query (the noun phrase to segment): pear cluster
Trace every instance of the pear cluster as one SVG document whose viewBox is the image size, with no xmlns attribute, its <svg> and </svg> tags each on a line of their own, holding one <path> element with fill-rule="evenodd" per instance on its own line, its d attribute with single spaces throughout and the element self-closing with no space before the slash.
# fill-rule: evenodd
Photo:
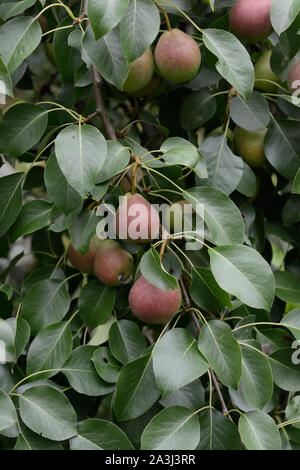
<svg viewBox="0 0 300 470">
<path fill-rule="evenodd" d="M 158 87 L 160 83 L 159 77 L 154 74 L 156 68 L 159 76 L 174 83 L 181 83 L 189 81 L 194 78 L 199 70 L 201 62 L 201 55 L 200 50 L 195 40 L 189 35 L 178 29 L 172 29 L 162 34 L 155 48 L 154 57 L 149 47 L 141 56 L 131 63 L 128 77 L 122 89 L 136 97 L 144 97 L 154 92 Z"/>
<path fill-rule="evenodd" d="M 101 240 L 95 235 L 91 240 L 88 253 L 80 254 L 70 243 L 68 251 L 68 256 L 71 263 L 76 269 L 89 274 L 93 274 L 104 284 L 108 286 L 118 286 L 131 279 L 134 267 L 133 257 L 128 251 L 124 250 L 117 240 Z M 158 212 L 142 195 L 128 193 L 124 202 L 121 202 L 116 214 L 116 233 L 119 239 L 127 243 L 137 244 L 146 243 L 158 238 L 160 231 L 160 220 Z M 129 295 L 129 305 L 134 315 L 143 322 L 154 324 L 160 324 L 168 322 L 179 310 L 181 303 L 181 293 L 180 289 L 165 291 L 148 282 L 141 274 L 131 288 Z"/>
</svg>

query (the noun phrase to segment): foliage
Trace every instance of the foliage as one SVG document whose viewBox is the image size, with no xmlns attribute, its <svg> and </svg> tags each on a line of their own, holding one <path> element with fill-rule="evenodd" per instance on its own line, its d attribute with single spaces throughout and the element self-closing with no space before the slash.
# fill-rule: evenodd
<svg viewBox="0 0 300 470">
<path fill-rule="evenodd" d="M 299 55 L 299 0 L 272 0 L 271 19 L 274 30 L 267 40 L 251 45 L 231 32 L 228 15 L 235 0 L 112 0 L 65 1 L 5 0 L 0 2 L 0 67 L 1 93 L 0 153 L 0 449 L 123 449 L 258 449 L 299 449 L 300 339 L 300 100 L 287 89 L 287 72 Z M 77 271 L 67 258 L 69 240 L 80 254 L 85 255 L 102 219 L 97 210 L 104 202 L 118 208 L 118 198 L 131 190 L 131 184 L 152 204 L 187 200 L 200 217 L 199 206 L 204 208 L 204 240 L 197 241 L 197 250 L 187 250 L 184 244 L 199 235 L 192 227 L 184 241 L 180 235 L 143 244 L 120 243 L 135 259 L 133 278 L 119 287 L 104 286 L 95 276 Z M 156 86 L 142 97 L 122 91 L 132 63 L 150 47 L 153 51 L 168 23 L 192 36 L 199 44 L 202 58 L 200 72 L 189 82 L 175 84 L 156 76 Z M 182 289 L 181 311 L 166 325 L 148 325 L 135 318 L 128 304 L 129 289 L 141 272 L 146 281 L 165 291 Z M 259 168 L 250 167 L 237 152 L 234 130 L 236 125 L 252 134 L 268 128 L 264 142 L 265 163 Z M 265 92 L 255 79 L 254 64 L 266 50 L 272 51 L 270 65 L 278 80 L 273 93 Z"/>
</svg>

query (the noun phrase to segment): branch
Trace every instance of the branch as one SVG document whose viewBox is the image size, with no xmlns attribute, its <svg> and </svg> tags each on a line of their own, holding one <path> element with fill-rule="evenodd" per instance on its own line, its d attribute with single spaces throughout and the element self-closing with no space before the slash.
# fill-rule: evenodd
<svg viewBox="0 0 300 470">
<path fill-rule="evenodd" d="M 186 307 L 189 309 L 191 308 L 191 302 L 186 290 L 186 289 L 183 281 L 181 277 L 179 280 L 179 283 L 182 293 Z M 201 329 L 200 324 L 198 320 L 197 316 L 193 310 L 191 310 L 190 313 L 190 315 L 193 321 L 195 326 L 198 333 L 200 333 Z"/>
<path fill-rule="evenodd" d="M 94 93 L 96 102 L 96 110 L 97 114 L 101 117 L 103 124 L 108 136 L 112 140 L 118 140 L 116 133 L 108 116 L 105 107 L 101 88 L 102 78 L 97 70 L 93 64 L 92 68 L 93 82 Z"/>
<path fill-rule="evenodd" d="M 80 16 L 75 20 L 74 19 L 73 25 L 75 26 L 81 22 L 84 19 L 88 17 L 87 12 L 88 0 L 83 0 L 82 9 Z"/>
</svg>

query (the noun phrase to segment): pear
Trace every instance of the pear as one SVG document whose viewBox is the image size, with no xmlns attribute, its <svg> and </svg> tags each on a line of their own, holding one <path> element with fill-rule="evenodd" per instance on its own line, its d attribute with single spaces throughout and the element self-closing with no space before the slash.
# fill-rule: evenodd
<svg viewBox="0 0 300 470">
<path fill-rule="evenodd" d="M 254 43 L 262 40 L 268 37 L 273 30 L 271 22 L 270 15 L 272 0 L 239 0 L 233 7 L 230 14 L 230 24 L 234 32 L 238 35 L 243 37 L 250 43 Z"/>
<path fill-rule="evenodd" d="M 146 243 L 159 237 L 160 223 L 159 215 L 155 208 L 139 194 L 127 194 L 117 210 L 116 217 L 116 230 L 119 238 L 135 243 Z"/>
<path fill-rule="evenodd" d="M 164 78 L 175 83 L 180 83 L 188 81 L 194 78 L 200 68 L 201 60 L 201 54 L 197 43 L 191 36 L 178 29 L 173 29 L 162 34 L 156 46 L 154 55 L 157 68 L 160 75 Z"/>
<path fill-rule="evenodd" d="M 108 286 L 117 286 L 125 282 L 131 276 L 133 269 L 133 259 L 132 255 L 123 249 L 117 241 L 111 240 L 105 240 L 101 241 L 94 260 L 94 273 L 102 283 Z"/>
<path fill-rule="evenodd" d="M 129 304 L 131 309 L 135 316 L 145 323 L 154 324 L 162 324 L 167 322 L 172 319 L 179 309 L 181 304 L 181 293 L 180 289 L 165 291 L 151 284 L 142 276 L 134 283 L 129 294 Z"/>
<path fill-rule="evenodd" d="M 154 70 L 154 61 L 152 52 L 149 47 L 140 57 L 131 63 L 128 77 L 123 87 L 123 90 L 130 93 L 136 92 L 142 89 L 148 85 L 151 80 L 153 76 Z"/>
</svg>

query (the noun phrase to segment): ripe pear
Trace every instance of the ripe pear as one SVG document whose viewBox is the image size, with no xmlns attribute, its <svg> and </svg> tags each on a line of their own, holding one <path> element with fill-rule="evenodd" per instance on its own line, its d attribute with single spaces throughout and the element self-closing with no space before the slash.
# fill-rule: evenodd
<svg viewBox="0 0 300 470">
<path fill-rule="evenodd" d="M 74 268 L 78 269 L 80 271 L 85 272 L 90 274 L 93 273 L 93 268 L 95 256 L 99 246 L 100 241 L 95 234 L 91 239 L 89 246 L 89 251 L 85 254 L 81 254 L 75 249 L 71 243 L 70 244 L 68 250 L 68 257 L 70 261 Z"/>
<path fill-rule="evenodd" d="M 194 78 L 200 68 L 201 60 L 201 55 L 199 47 L 193 38 L 189 35 L 178 29 L 173 29 L 162 34 L 156 46 L 154 55 L 156 64 L 159 72 L 162 77 L 174 83 L 180 83 L 188 81 Z"/>
<path fill-rule="evenodd" d="M 238 0 L 236 4 L 233 7 L 230 14 L 230 24 L 234 32 L 244 38 L 250 43 L 254 43 L 262 40 L 268 37 L 273 30 L 271 22 L 270 15 L 272 0 Z"/>
<path fill-rule="evenodd" d="M 165 323 L 172 319 L 179 309 L 181 304 L 181 294 L 180 289 L 165 291 L 151 284 L 142 276 L 134 283 L 129 294 L 129 304 L 132 311 L 136 317 L 146 323 L 155 324 L 160 324 Z"/>
<path fill-rule="evenodd" d="M 265 136 L 267 132 L 267 128 L 257 132 L 248 131 L 242 128 L 237 126 L 234 132 L 234 144 L 236 153 L 242 157 L 250 166 L 255 167 L 260 167 L 265 164 L 266 160 L 264 149 L 264 142 Z"/>
<path fill-rule="evenodd" d="M 132 93 L 142 89 L 148 85 L 152 78 L 154 71 L 154 61 L 152 52 L 149 47 L 140 57 L 131 63 L 128 77 L 123 87 L 124 91 Z"/>
<path fill-rule="evenodd" d="M 270 61 L 271 56 L 273 51 L 265 51 L 261 56 L 256 63 L 254 67 L 255 73 L 255 88 L 270 93 L 275 93 L 278 88 L 276 84 L 277 82 L 279 85 L 280 80 L 274 73 L 271 68 Z M 262 80 L 269 80 L 275 82 L 275 83 L 270 83 Z"/>
<path fill-rule="evenodd" d="M 289 89 L 290 89 L 291 93 L 295 93 L 296 91 L 296 95 L 299 96 L 300 84 L 300 59 L 297 61 L 290 67 L 287 80 Z"/>
<path fill-rule="evenodd" d="M 159 215 L 155 208 L 139 194 L 127 194 L 117 210 L 116 217 L 116 229 L 118 237 L 134 243 L 146 243 L 159 237 L 160 222 Z"/>
<path fill-rule="evenodd" d="M 121 248 L 120 244 L 116 241 L 107 239 L 100 242 L 100 244 L 94 260 L 94 275 L 104 284 L 108 286 L 117 286 L 125 282 L 131 276 L 133 269 L 133 258 L 131 254 Z"/>
</svg>

